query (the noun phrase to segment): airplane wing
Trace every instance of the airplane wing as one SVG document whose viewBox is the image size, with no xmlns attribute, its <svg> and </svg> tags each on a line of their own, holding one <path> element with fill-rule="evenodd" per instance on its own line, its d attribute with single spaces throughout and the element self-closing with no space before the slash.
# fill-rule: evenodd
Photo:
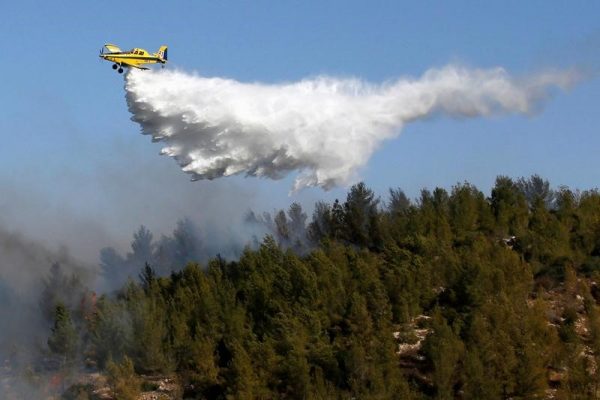
<svg viewBox="0 0 600 400">
<path fill-rule="evenodd" d="M 108 44 L 108 43 L 104 45 L 107 50 L 112 53 L 119 52 L 121 52 L 121 49 L 117 46 L 112 44 Z"/>
<path fill-rule="evenodd" d="M 150 68 L 140 66 L 139 63 L 131 62 L 130 61 L 125 59 L 122 59 L 118 62 L 122 65 L 124 65 L 128 67 L 132 67 L 143 70 L 147 70 Z"/>
</svg>

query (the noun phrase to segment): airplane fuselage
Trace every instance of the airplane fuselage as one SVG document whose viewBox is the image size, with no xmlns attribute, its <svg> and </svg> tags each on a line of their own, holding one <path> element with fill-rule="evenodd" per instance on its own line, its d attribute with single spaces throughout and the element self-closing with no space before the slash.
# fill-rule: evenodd
<svg viewBox="0 0 600 400">
<path fill-rule="evenodd" d="M 140 69 L 148 69 L 143 65 L 148 64 L 154 64 L 159 63 L 164 65 L 167 61 L 166 52 L 166 46 L 162 46 L 157 53 L 152 54 L 141 48 L 135 48 L 130 51 L 122 51 L 116 46 L 108 44 L 104 46 L 111 52 L 105 53 L 101 51 L 99 57 L 103 59 L 114 63 L 113 69 L 118 69 L 119 74 L 123 72 L 123 67 L 132 67 Z"/>
</svg>

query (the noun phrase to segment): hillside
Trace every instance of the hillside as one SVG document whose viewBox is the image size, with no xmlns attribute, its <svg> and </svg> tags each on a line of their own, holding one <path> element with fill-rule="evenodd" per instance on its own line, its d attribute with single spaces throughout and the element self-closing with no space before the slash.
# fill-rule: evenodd
<svg viewBox="0 0 600 400">
<path fill-rule="evenodd" d="M 138 277 L 114 293 L 97 296 L 81 285 L 71 286 L 70 294 L 79 293 L 79 303 L 62 297 L 62 283 L 74 281 L 56 269 L 45 289 L 50 301 L 52 331 L 40 358 L 55 361 L 29 366 L 29 390 L 38 390 L 56 397 L 65 389 L 64 398 L 98 398 L 98 388 L 104 385 L 106 397 L 129 399 L 163 396 L 203 399 L 254 398 L 327 399 L 333 398 L 472 399 L 529 398 L 596 398 L 600 379 L 600 320 L 598 312 L 600 268 L 600 194 L 595 190 L 580 192 L 562 188 L 553 191 L 548 182 L 536 176 L 516 181 L 500 176 L 488 197 L 468 183 L 455 186 L 449 193 L 443 189 L 423 190 L 418 201 L 410 201 L 399 188 L 392 190 L 385 205 L 363 184 L 352 186 L 344 202 L 318 203 L 310 222 L 297 203 L 273 216 L 249 214 L 248 223 L 261 225 L 272 233 L 255 246 L 248 246 L 236 261 L 216 257 L 201 265 L 193 261 L 169 274 L 155 272 L 169 270 L 169 259 L 156 257 L 162 250 L 145 235 L 137 235 L 132 249 L 146 252 L 122 274 Z M 58 377 L 61 383 L 48 390 L 48 376 Z M 100 370 L 94 381 L 71 385 Z M 166 379 L 171 389 L 158 390 Z M 6 371 L 17 370 L 7 359 Z M 187 249 L 182 242 L 173 255 Z M 144 236 L 147 246 L 139 246 Z"/>
</svg>

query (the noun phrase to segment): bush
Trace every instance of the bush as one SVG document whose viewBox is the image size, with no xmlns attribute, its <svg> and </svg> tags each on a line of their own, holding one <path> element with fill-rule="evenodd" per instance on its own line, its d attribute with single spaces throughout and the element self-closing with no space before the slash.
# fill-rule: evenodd
<svg viewBox="0 0 600 400">
<path fill-rule="evenodd" d="M 133 363 L 129 357 L 125 356 L 121 363 L 116 363 L 111 360 L 108 361 L 106 369 L 108 383 L 112 390 L 114 398 L 121 400 L 136 400 L 140 393 L 140 380 L 135 373 Z"/>
<path fill-rule="evenodd" d="M 71 386 L 62 394 L 61 399 L 64 400 L 94 400 L 98 398 L 93 395 L 93 389 L 92 385 L 86 384 L 79 384 L 79 383 Z"/>
</svg>

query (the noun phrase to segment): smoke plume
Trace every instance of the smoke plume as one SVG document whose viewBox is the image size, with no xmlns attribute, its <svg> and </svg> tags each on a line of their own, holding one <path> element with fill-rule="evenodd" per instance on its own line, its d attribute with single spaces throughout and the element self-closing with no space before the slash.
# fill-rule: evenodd
<svg viewBox="0 0 600 400">
<path fill-rule="evenodd" d="M 278 179 L 293 171 L 299 171 L 294 184 L 294 190 L 309 186 L 319 186 L 325 189 L 349 183 L 356 178 L 356 173 L 383 141 L 398 136 L 404 124 L 440 113 L 453 117 L 474 117 L 505 113 L 532 113 L 551 93 L 553 88 L 567 88 L 578 79 L 576 71 L 550 71 L 522 78 L 511 77 L 503 68 L 481 69 L 448 66 L 429 70 L 417 79 L 404 79 L 377 85 L 358 80 L 323 77 L 282 84 L 242 83 L 230 79 L 208 78 L 177 71 L 132 71 L 126 75 L 126 97 L 133 120 L 141 125 L 143 133 L 164 144 L 161 153 L 174 157 L 185 172 L 192 174 L 193 179 L 210 179 L 238 174 Z"/>
</svg>

